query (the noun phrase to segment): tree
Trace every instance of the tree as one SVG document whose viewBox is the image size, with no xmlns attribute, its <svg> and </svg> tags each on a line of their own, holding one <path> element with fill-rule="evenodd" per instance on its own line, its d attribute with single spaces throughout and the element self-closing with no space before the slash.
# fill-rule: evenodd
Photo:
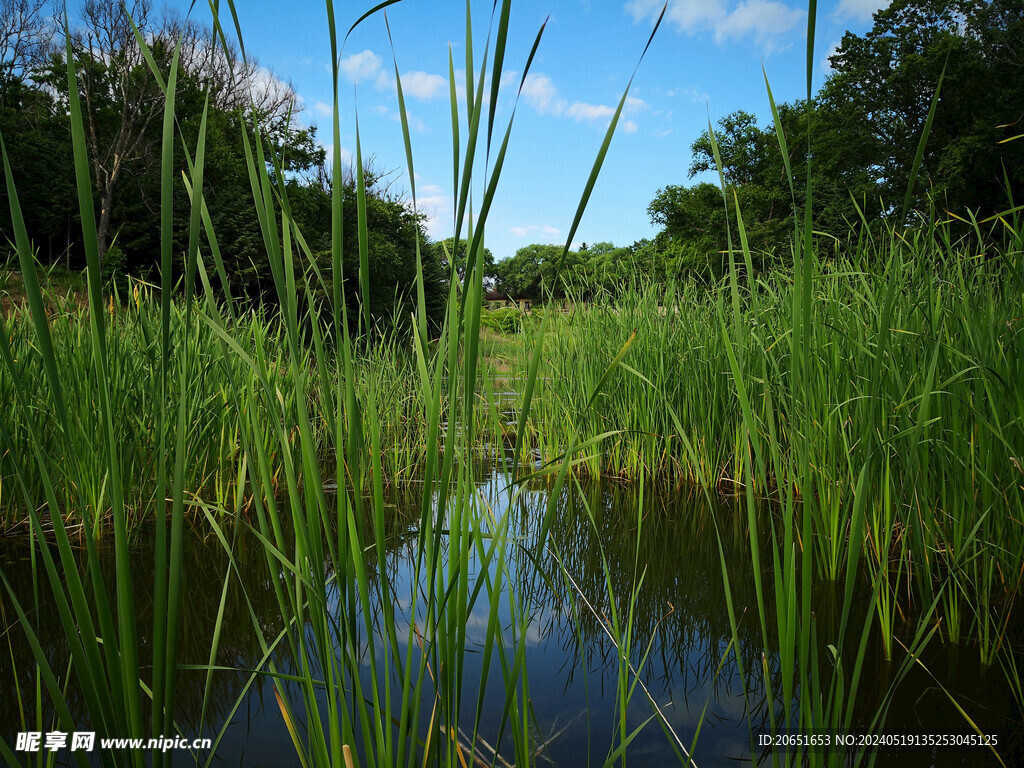
<svg viewBox="0 0 1024 768">
<path fill-rule="evenodd" d="M 186 153 L 196 147 L 206 105 L 204 195 L 233 294 L 272 303 L 276 298 L 263 236 L 254 207 L 243 143 L 262 142 L 264 154 L 277 160 L 267 166 L 272 188 L 288 197 L 293 214 L 327 282 L 331 286 L 331 175 L 314 127 L 291 121 L 296 99 L 293 88 L 253 61 L 241 62 L 236 51 L 215 44 L 211 30 L 171 15 L 157 19 L 150 14 L 148 0 L 136 0 L 130 9 L 164 77 L 168 75 L 176 45 L 180 53 L 175 102 L 175 138 L 172 162 L 174 251 L 181 254 L 187 245 L 190 199 L 185 187 Z M 150 275 L 159 265 L 162 116 L 165 100 L 131 30 L 128 15 L 120 3 L 104 4 L 91 0 L 84 6 L 85 23 L 73 31 L 72 50 L 76 62 L 104 268 L 112 278 L 127 273 Z M 52 260 L 55 251 L 82 251 L 70 134 L 65 53 L 52 51 L 37 79 L 14 77 L 0 91 L 0 122 L 31 238 Z M 376 323 L 394 316 L 404 322 L 411 310 L 417 276 L 416 244 L 420 242 L 428 313 L 435 319 L 443 316 L 446 280 L 421 222 L 370 167 L 366 169 L 371 285 L 369 311 Z M 344 182 L 345 235 L 343 245 L 344 293 L 352 308 L 360 304 L 355 184 L 351 174 Z M 0 233 L 12 238 L 6 203 L 0 212 Z"/>
<path fill-rule="evenodd" d="M 548 260 L 557 259 L 561 254 L 561 249 L 555 246 L 541 245 L 530 245 L 517 250 L 514 255 L 495 263 L 496 289 L 517 298 L 522 297 L 538 300 L 543 295 L 542 264 Z"/>
<path fill-rule="evenodd" d="M 173 10 L 167 12 L 161 23 L 158 35 L 172 45 L 180 41 L 180 72 L 188 77 L 199 93 L 209 93 L 211 108 L 225 112 L 246 114 L 251 126 L 258 118 L 262 132 L 268 135 L 276 148 L 289 147 L 293 155 L 296 144 L 295 135 L 300 131 L 292 120 L 298 102 L 293 85 L 264 67 L 250 54 L 243 60 L 236 45 L 231 41 L 214 37 L 211 31 L 191 20 L 183 19 Z M 305 157 L 296 161 L 302 170 L 319 167 L 315 158 Z"/>
<path fill-rule="evenodd" d="M 401 195 L 391 192 L 382 175 L 367 167 L 364 171 L 368 238 L 368 257 L 371 273 L 368 312 L 375 327 L 388 326 L 395 320 L 399 326 L 405 326 L 416 307 L 417 256 L 416 247 L 419 240 L 427 316 L 433 327 L 438 326 L 443 318 L 446 296 L 447 274 L 442 271 L 434 248 L 429 246 L 422 214 L 414 214 Z M 324 287 L 329 294 L 333 283 L 330 222 L 331 204 L 330 174 L 326 174 L 321 185 L 293 180 L 287 183 L 293 215 L 311 248 L 316 250 L 317 265 L 326 283 Z M 349 308 L 349 319 L 354 329 L 362 313 L 354 310 L 362 305 L 357 217 L 357 197 L 355 181 L 350 173 L 344 180 L 342 200 L 344 219 L 342 258 L 344 298 Z"/>
<path fill-rule="evenodd" d="M 0 89 L 9 83 L 29 79 L 33 69 L 42 64 L 49 50 L 54 30 L 43 13 L 48 0 L 0 0 Z"/>
<path fill-rule="evenodd" d="M 76 243 L 77 207 L 70 135 L 66 121 L 55 109 L 52 95 L 19 78 L 13 78 L 0 91 L 0 132 L 3 136 L 12 172 L 18 191 L 26 227 L 42 258 L 52 262 L 62 255 L 70 260 Z M 14 242 L 6 184 L 0 186 L 0 243 Z"/>
<path fill-rule="evenodd" d="M 878 180 L 880 192 L 890 207 L 901 204 L 908 185 L 910 172 L 934 93 L 945 70 L 937 108 L 922 163 L 914 203 L 920 209 L 926 208 L 929 193 L 945 208 L 962 213 L 965 208 L 989 213 L 1008 208 L 1007 180 L 1018 191 L 1024 182 L 1024 141 L 999 143 L 1019 133 L 1024 103 L 1024 5 L 1018 0 L 896 0 L 887 8 L 875 14 L 873 28 L 861 37 L 848 32 L 830 60 L 833 72 L 822 90 L 821 99 L 850 134 L 870 143 L 871 172 Z"/>
<path fill-rule="evenodd" d="M 464 239 L 460 239 L 456 247 L 453 236 L 433 244 L 434 257 L 446 275 L 450 275 L 453 262 L 458 280 L 464 280 L 467 261 L 468 241 Z M 492 252 L 485 247 L 482 252 L 482 263 L 485 280 L 493 280 L 495 272 L 495 262 Z"/>
<path fill-rule="evenodd" d="M 756 256 L 783 248 L 792 229 L 793 203 L 774 130 L 759 128 L 753 115 L 738 110 L 720 119 L 715 134 L 726 187 L 725 201 L 719 185 L 705 182 L 689 187 L 671 185 L 659 190 L 647 209 L 652 222 L 663 227 L 661 251 L 673 250 L 672 259 L 680 266 L 685 263 L 702 268 L 721 270 L 729 244 L 730 227 L 735 247 L 739 245 L 735 207 L 738 200 L 743 216 L 748 241 Z M 711 134 L 705 130 L 691 146 L 693 161 L 689 170 L 689 177 L 717 168 Z"/>
<path fill-rule="evenodd" d="M 310 129 L 298 128 L 289 123 L 297 98 L 291 86 L 257 64 L 253 58 L 243 63 L 235 49 L 217 44 L 210 30 L 171 14 L 158 18 L 152 12 L 151 0 L 134 0 L 128 5 L 97 0 L 85 0 L 81 24 L 71 32 L 72 53 L 75 57 L 86 138 L 92 169 L 97 208 L 97 239 L 101 262 L 105 261 L 119 206 L 127 206 L 131 214 L 121 220 L 131 222 L 149 221 L 157 209 L 158 187 L 154 173 L 158 165 L 164 96 L 145 59 L 130 22 L 134 21 L 165 75 L 169 70 L 175 48 L 180 44 L 179 91 L 175 114 L 180 123 L 200 116 L 205 96 L 209 92 L 211 112 L 231 115 L 236 127 L 248 126 L 251 134 L 256 119 L 276 152 L 287 159 L 286 171 L 301 172 L 318 163 L 322 151 Z M 42 79 L 67 102 L 66 64 L 63 53 L 53 54 Z M 132 195 L 121 197 L 121 186 L 128 177 L 133 180 Z M 120 237 L 131 239 L 131 226 Z M 233 152 L 241 163 L 241 150 Z M 140 228 L 140 237 L 145 238 L 145 228 Z"/>
<path fill-rule="evenodd" d="M 37 69 L 50 52 L 53 26 L 45 14 L 46 0 L 0 0 L 0 131 L 3 135 L 13 175 L 21 192 L 20 197 L 26 226 L 42 255 L 50 259 L 67 252 L 74 218 L 74 182 L 72 172 L 70 136 L 63 122 L 57 115 L 53 96 L 34 81 Z M 0 230 L 12 241 L 6 185 L 0 185 Z"/>
<path fill-rule="evenodd" d="M 726 183 L 734 186 L 765 185 L 769 178 L 775 174 L 778 163 L 773 163 L 772 151 L 778 148 L 774 134 L 759 127 L 755 116 L 743 110 L 737 110 L 719 120 L 715 137 Z M 710 134 L 705 130 L 692 145 L 693 159 L 688 174 L 690 178 L 701 172 L 718 171 Z"/>
<path fill-rule="evenodd" d="M 150 127 L 163 112 L 163 94 L 149 70 L 129 22 L 129 14 L 144 35 L 150 32 L 151 3 L 147 0 L 133 0 L 130 6 L 98 0 L 86 0 L 82 8 L 83 26 L 71 34 L 72 51 L 75 56 L 86 138 L 93 170 L 95 189 L 98 200 L 97 243 L 101 264 L 105 258 L 110 240 L 111 215 L 115 193 L 125 173 L 137 172 L 140 162 L 154 159 L 147 137 Z M 52 57 L 49 81 L 52 86 L 60 88 L 66 64 L 60 55 Z M 166 48 L 158 51 L 166 56 Z"/>
<path fill-rule="evenodd" d="M 57 117 L 53 96 L 35 83 L 38 68 L 50 53 L 54 28 L 45 14 L 47 0 L 0 0 L 0 131 L 4 138 L 14 178 L 18 184 L 26 226 L 43 256 L 52 259 L 69 251 L 70 234 L 74 220 L 74 182 L 72 172 L 70 136 L 62 120 Z M 0 230 L 12 240 L 6 185 L 0 185 Z"/>
<path fill-rule="evenodd" d="M 641 250 L 645 241 L 640 241 L 631 246 L 619 247 L 610 242 L 600 242 L 588 245 L 584 243 L 577 254 L 580 262 L 568 279 L 575 297 L 589 301 L 603 296 L 614 296 L 640 281 L 649 282 L 660 265 L 648 259 L 653 253 Z"/>
<path fill-rule="evenodd" d="M 927 210 L 932 203 L 963 216 L 966 208 L 986 216 L 1006 209 L 1024 186 L 1024 140 L 1011 141 L 1024 127 L 1024 5 L 1018 0 L 897 0 L 875 15 L 874 27 L 862 37 L 848 32 L 831 61 L 833 72 L 810 106 L 801 101 L 779 105 L 779 121 L 787 140 L 793 190 L 772 124 L 762 129 L 751 114 L 737 111 L 719 120 L 716 135 L 729 207 L 727 215 L 718 184 L 670 185 L 660 190 L 647 210 L 653 222 L 664 227 L 653 243 L 681 254 L 709 254 L 727 249 L 729 227 L 737 248 L 735 204 L 739 203 L 751 249 L 758 255 L 785 255 L 794 229 L 794 209 L 801 216 L 807 180 L 808 131 L 810 135 L 812 210 L 815 229 L 845 240 L 867 221 L 871 227 L 900 210 L 910 181 L 910 173 L 940 76 L 944 75 L 939 100 L 911 202 L 918 211 Z M 704 132 L 692 145 L 694 156 L 689 175 L 718 169 L 709 132 Z"/>
</svg>

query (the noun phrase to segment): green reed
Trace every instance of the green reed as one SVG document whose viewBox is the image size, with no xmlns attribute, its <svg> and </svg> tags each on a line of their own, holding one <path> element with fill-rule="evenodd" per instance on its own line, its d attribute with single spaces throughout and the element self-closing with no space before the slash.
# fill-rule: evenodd
<svg viewBox="0 0 1024 768">
<path fill-rule="evenodd" d="M 951 218 L 908 230 L 892 224 L 881 238 L 851 238 L 834 249 L 813 237 L 809 202 L 793 243 L 794 265 L 755 275 L 740 210 L 727 254 L 728 277 L 710 291 L 693 283 L 628 291 L 604 308 L 555 319 L 546 335 L 546 356 L 529 426 L 534 443 L 546 455 L 596 435 L 608 435 L 604 449 L 577 466 L 578 471 L 641 478 L 649 474 L 735 491 L 745 498 L 751 534 L 751 557 L 765 657 L 779 654 L 768 714 L 772 728 L 849 727 L 876 617 L 886 659 L 901 645 L 896 680 L 902 679 L 936 631 L 948 641 L 976 643 L 986 664 L 1001 656 L 1024 562 L 1019 455 L 1024 448 L 1024 413 L 1018 386 L 1022 371 L 1022 237 L 1006 217 L 959 239 L 950 233 L 960 224 Z M 627 337 L 633 341 L 624 365 L 633 375 L 614 378 L 602 391 L 600 409 L 583 405 L 606 360 Z M 821 581 L 837 583 L 840 599 L 838 627 L 821 627 L 812 611 L 812 589 Z M 868 620 L 856 629 L 848 624 L 864 558 L 870 578 Z M 774 499 L 770 549 L 759 547 L 757 496 Z M 799 751 L 772 759 L 841 762 L 848 756 Z M 885 701 L 872 718 L 872 728 L 885 722 Z M 730 597 L 729 610 L 737 643 L 739 626 Z M 778 128 L 780 150 L 788 158 L 785 134 Z M 723 203 L 733 206 L 723 180 Z M 1009 680 L 1020 680 L 1009 661 Z"/>
<path fill-rule="evenodd" d="M 1024 404 L 1015 383 L 1022 375 L 1020 247 L 1012 245 L 986 262 L 968 258 L 978 245 L 964 240 L 946 247 L 938 237 L 909 246 L 895 235 L 883 249 L 862 244 L 854 253 L 814 265 L 811 328 L 804 386 L 793 388 L 792 306 L 797 290 L 782 271 L 757 277 L 739 288 L 739 312 L 732 311 L 732 286 L 727 282 L 708 292 L 688 283 L 663 291 L 653 288 L 630 292 L 611 311 L 584 311 L 551 320 L 530 426 L 537 445 L 552 453 L 574 433 L 585 436 L 617 431 L 602 454 L 583 468 L 595 473 L 638 477 L 642 471 L 680 482 L 699 482 L 739 491 L 749 482 L 757 495 L 782 499 L 791 483 L 801 504 L 812 497 L 816 535 L 811 540 L 815 572 L 832 581 L 842 576 L 847 556 L 849 518 L 864 465 L 873 555 L 877 563 L 906 554 L 920 606 L 930 604 L 937 583 L 955 574 L 968 594 L 988 583 L 1016 587 L 1024 538 L 1013 512 L 1022 502 L 1017 458 L 1024 450 Z M 640 375 L 618 377 L 606 383 L 598 409 L 582 411 L 588 387 L 600 376 L 601 364 L 634 329 L 637 333 L 625 363 Z M 750 441 L 767 442 L 773 435 L 778 456 L 750 452 Z M 736 397 L 738 379 L 752 392 L 745 407 Z M 730 366 L 730 353 L 745 365 L 737 378 Z M 676 417 L 693 450 L 689 451 L 673 427 Z"/>
</svg>

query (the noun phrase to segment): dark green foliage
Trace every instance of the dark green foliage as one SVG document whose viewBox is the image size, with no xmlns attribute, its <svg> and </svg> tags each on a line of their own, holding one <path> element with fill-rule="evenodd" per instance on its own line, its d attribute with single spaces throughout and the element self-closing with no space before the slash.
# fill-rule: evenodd
<svg viewBox="0 0 1024 768">
<path fill-rule="evenodd" d="M 688 267 L 707 266 L 719 276 L 726 271 L 729 230 L 737 237 L 736 203 L 740 207 L 755 266 L 788 258 L 791 252 L 794 198 L 802 200 L 806 183 L 807 111 L 804 103 L 796 102 L 779 106 L 779 116 L 790 150 L 789 162 L 794 178 L 794 191 L 790 189 L 786 168 L 772 124 L 760 128 L 753 116 L 741 110 L 720 119 L 714 136 L 719 149 L 729 206 L 728 221 L 720 185 L 704 182 L 692 186 L 672 185 L 660 190 L 647 209 L 653 223 L 664 227 L 659 235 L 679 251 L 706 255 L 705 264 L 691 258 Z M 865 142 L 852 140 L 846 129 L 840 134 L 832 108 L 816 104 L 812 112 L 812 149 L 815 160 L 813 175 L 815 229 L 844 239 L 860 219 L 851 201 L 855 198 L 865 215 L 873 220 L 879 213 L 875 184 L 864 148 Z M 692 145 L 693 157 L 689 175 L 717 170 L 710 134 L 706 131 Z"/>
<path fill-rule="evenodd" d="M 74 208 L 75 192 L 71 158 L 71 142 L 68 122 L 59 113 L 51 95 L 18 77 L 11 76 L 0 82 L 0 129 L 5 139 L 15 178 L 26 181 L 20 185 L 20 196 L 28 229 L 41 258 L 47 262 L 54 262 L 73 249 L 77 218 Z M 0 247 L 6 252 L 6 244 L 12 233 L 9 206 L 6 189 L 0 188 L 0 230 L 5 236 Z"/>
<path fill-rule="evenodd" d="M 882 198 L 889 202 L 901 200 L 939 75 L 946 69 L 940 98 L 924 156 L 914 200 L 917 209 L 928 210 L 927 195 L 933 196 L 940 207 L 962 215 L 967 208 L 986 216 L 1006 208 L 1005 178 L 1018 191 L 1024 182 L 1024 142 L 1000 142 L 1022 132 L 1020 121 L 1024 114 L 1024 6 L 1017 0 L 898 0 L 876 14 L 873 29 L 861 37 L 847 32 L 831 61 L 834 72 L 820 94 L 822 105 L 833 111 L 833 121 L 867 150 L 868 160 Z"/>
<path fill-rule="evenodd" d="M 496 288 L 515 299 L 522 298 L 537 300 L 548 293 L 559 294 L 563 289 L 558 279 L 558 266 L 562 259 L 563 250 L 562 246 L 534 244 L 521 248 L 511 257 L 505 259 L 495 265 Z"/>
<path fill-rule="evenodd" d="M 442 319 L 447 275 L 437 257 L 437 246 L 430 245 L 423 227 L 423 215 L 415 215 L 402 199 L 388 193 L 375 173 L 366 171 L 367 194 L 366 198 L 369 260 L 372 276 L 369 282 L 370 317 L 375 325 L 381 321 L 406 326 L 415 308 L 415 283 L 417 275 L 416 248 L 418 239 L 423 263 L 425 301 L 428 320 L 436 327 Z M 332 282 L 332 265 L 329 228 L 331 201 L 330 190 L 314 184 L 289 184 L 289 196 L 295 218 L 310 247 L 317 255 L 317 265 L 324 279 L 323 292 L 329 295 Z M 362 304 L 358 277 L 359 271 L 356 188 L 353 180 L 347 180 L 343 190 L 344 235 L 342 261 L 345 298 L 351 308 Z M 355 322 L 358 314 L 352 313 L 350 321 Z"/>
<path fill-rule="evenodd" d="M 658 238 L 663 253 L 678 254 L 676 260 L 688 253 L 706 255 L 707 265 L 720 273 L 724 272 L 727 244 L 727 218 L 720 187 L 706 182 L 690 187 L 671 185 L 661 190 L 647 209 L 652 221 L 664 227 Z M 779 244 L 791 230 L 785 228 L 787 212 L 780 214 L 772 199 L 775 195 L 761 186 L 731 187 L 729 191 L 736 194 L 746 221 L 747 211 L 751 211 L 751 226 L 748 235 L 753 249 L 758 250 Z M 735 209 L 730 209 L 728 224 L 735 231 L 736 224 Z"/>
<path fill-rule="evenodd" d="M 576 251 L 563 252 L 563 246 L 536 244 L 520 248 L 515 255 L 499 262 L 494 267 L 495 281 L 498 290 L 516 299 L 524 298 L 532 301 L 572 299 L 579 301 L 590 301 L 617 296 L 629 289 L 652 283 L 667 283 L 684 273 L 695 275 L 721 276 L 721 254 L 711 247 L 713 240 L 709 237 L 700 242 L 673 237 L 664 231 L 653 240 L 642 239 L 629 246 L 616 246 L 609 241 L 590 245 L 584 244 Z M 716 191 L 718 206 L 710 205 L 704 210 L 710 218 L 717 216 L 724 222 L 720 191 Z M 703 194 L 709 185 L 700 185 L 697 189 Z M 692 226 L 703 226 L 706 222 L 694 220 Z M 678 191 L 687 192 L 686 188 L 675 187 Z"/>
<path fill-rule="evenodd" d="M 253 145 L 258 125 L 265 156 L 278 158 L 278 167 L 268 167 L 271 186 L 288 196 L 303 236 L 313 254 L 325 254 L 319 264 L 328 296 L 331 284 L 331 171 L 314 127 L 291 120 L 294 94 L 285 83 L 262 97 L 241 75 L 226 75 L 256 65 L 243 63 L 236 51 L 214 49 L 210 30 L 169 17 L 157 22 L 143 17 L 139 27 L 149 34 L 151 57 L 166 79 L 177 39 L 181 37 L 183 53 L 178 68 L 173 162 L 174 252 L 187 251 L 190 196 L 181 175 L 188 170 L 184 147 L 196 147 L 206 101 L 204 194 L 232 293 L 256 301 L 277 301 L 270 262 L 253 204 L 243 136 Z M 159 282 L 161 173 L 160 161 L 163 95 L 136 43 L 126 20 L 117 10 L 87 3 L 85 31 L 71 42 L 78 68 L 98 230 L 98 245 L 105 279 L 122 282 L 128 275 Z M 73 168 L 64 52 L 52 54 L 32 71 L 31 79 L 4 73 L 0 86 L 0 130 L 5 138 L 30 237 L 43 263 L 60 261 L 73 270 L 85 266 Z M 442 315 L 447 282 L 435 248 L 429 245 L 421 221 L 368 170 L 369 255 L 373 270 L 369 312 L 375 318 L 408 318 L 414 291 L 417 238 L 422 248 L 427 315 L 435 324 Z M 345 185 L 344 274 L 347 298 L 356 301 L 358 272 L 355 184 L 351 173 Z M 13 238 L 5 191 L 0 189 L 0 243 Z M 174 259 L 173 285 L 184 276 L 182 260 Z M 115 29 L 118 35 L 101 39 L 96 29 Z M 210 274 L 214 287 L 222 288 L 218 274 Z"/>
<path fill-rule="evenodd" d="M 438 263 L 447 279 L 451 272 L 452 266 L 451 262 L 454 262 L 457 277 L 460 281 L 465 276 L 466 257 L 468 246 L 467 240 L 460 239 L 457 247 L 452 236 L 433 244 L 433 257 Z M 493 279 L 495 272 L 495 262 L 492 252 L 487 247 L 483 248 L 482 263 L 485 277 Z"/>
<path fill-rule="evenodd" d="M 1024 42 L 1024 5 L 1014 0 L 898 0 L 876 15 L 873 28 L 862 37 L 848 32 L 830 60 L 832 71 L 808 112 L 805 101 L 779 105 L 779 120 L 787 142 L 794 190 L 772 125 L 759 126 L 751 114 L 739 110 L 720 119 L 715 130 L 730 209 L 728 220 L 718 184 L 702 183 L 689 187 L 672 184 L 659 191 L 647 210 L 670 249 L 706 254 L 712 266 L 728 248 L 728 229 L 737 234 L 735 203 L 740 206 L 754 263 L 789 257 L 794 229 L 793 205 L 802 206 L 807 177 L 808 118 L 811 122 L 812 190 L 811 209 L 815 230 L 845 241 L 857 237 L 863 221 L 881 231 L 883 220 L 899 215 L 931 104 L 944 71 L 940 96 L 911 196 L 911 211 L 930 218 L 947 211 L 962 218 L 992 216 L 1018 202 L 1024 181 L 1024 140 L 1011 140 L 1024 131 Z M 717 170 L 710 133 L 705 132 L 692 145 L 694 158 L 689 175 Z"/>
</svg>

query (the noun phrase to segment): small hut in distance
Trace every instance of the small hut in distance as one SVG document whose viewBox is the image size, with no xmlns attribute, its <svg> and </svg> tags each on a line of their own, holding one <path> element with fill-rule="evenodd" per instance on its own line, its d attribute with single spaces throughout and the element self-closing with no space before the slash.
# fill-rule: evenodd
<svg viewBox="0 0 1024 768">
<path fill-rule="evenodd" d="M 508 294 L 500 291 L 490 291 L 485 294 L 484 300 L 488 309 L 493 310 L 507 308 L 517 308 L 522 312 L 526 313 L 531 311 L 532 307 L 532 301 L 530 298 L 521 296 L 517 297 L 512 297 Z"/>
</svg>

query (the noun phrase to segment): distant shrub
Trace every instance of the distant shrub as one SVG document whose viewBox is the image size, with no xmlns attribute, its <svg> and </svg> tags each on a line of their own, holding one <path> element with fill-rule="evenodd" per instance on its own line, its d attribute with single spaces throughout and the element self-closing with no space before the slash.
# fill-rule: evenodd
<svg viewBox="0 0 1024 768">
<path fill-rule="evenodd" d="M 119 245 L 112 243 L 108 248 L 103 258 L 101 269 L 102 280 L 105 285 L 116 285 L 120 289 L 126 288 L 128 284 L 125 267 L 126 261 L 126 255 Z"/>
<path fill-rule="evenodd" d="M 512 334 L 520 332 L 523 314 L 518 308 L 509 307 L 495 310 L 485 310 L 481 313 L 480 328 L 504 334 Z"/>
</svg>

